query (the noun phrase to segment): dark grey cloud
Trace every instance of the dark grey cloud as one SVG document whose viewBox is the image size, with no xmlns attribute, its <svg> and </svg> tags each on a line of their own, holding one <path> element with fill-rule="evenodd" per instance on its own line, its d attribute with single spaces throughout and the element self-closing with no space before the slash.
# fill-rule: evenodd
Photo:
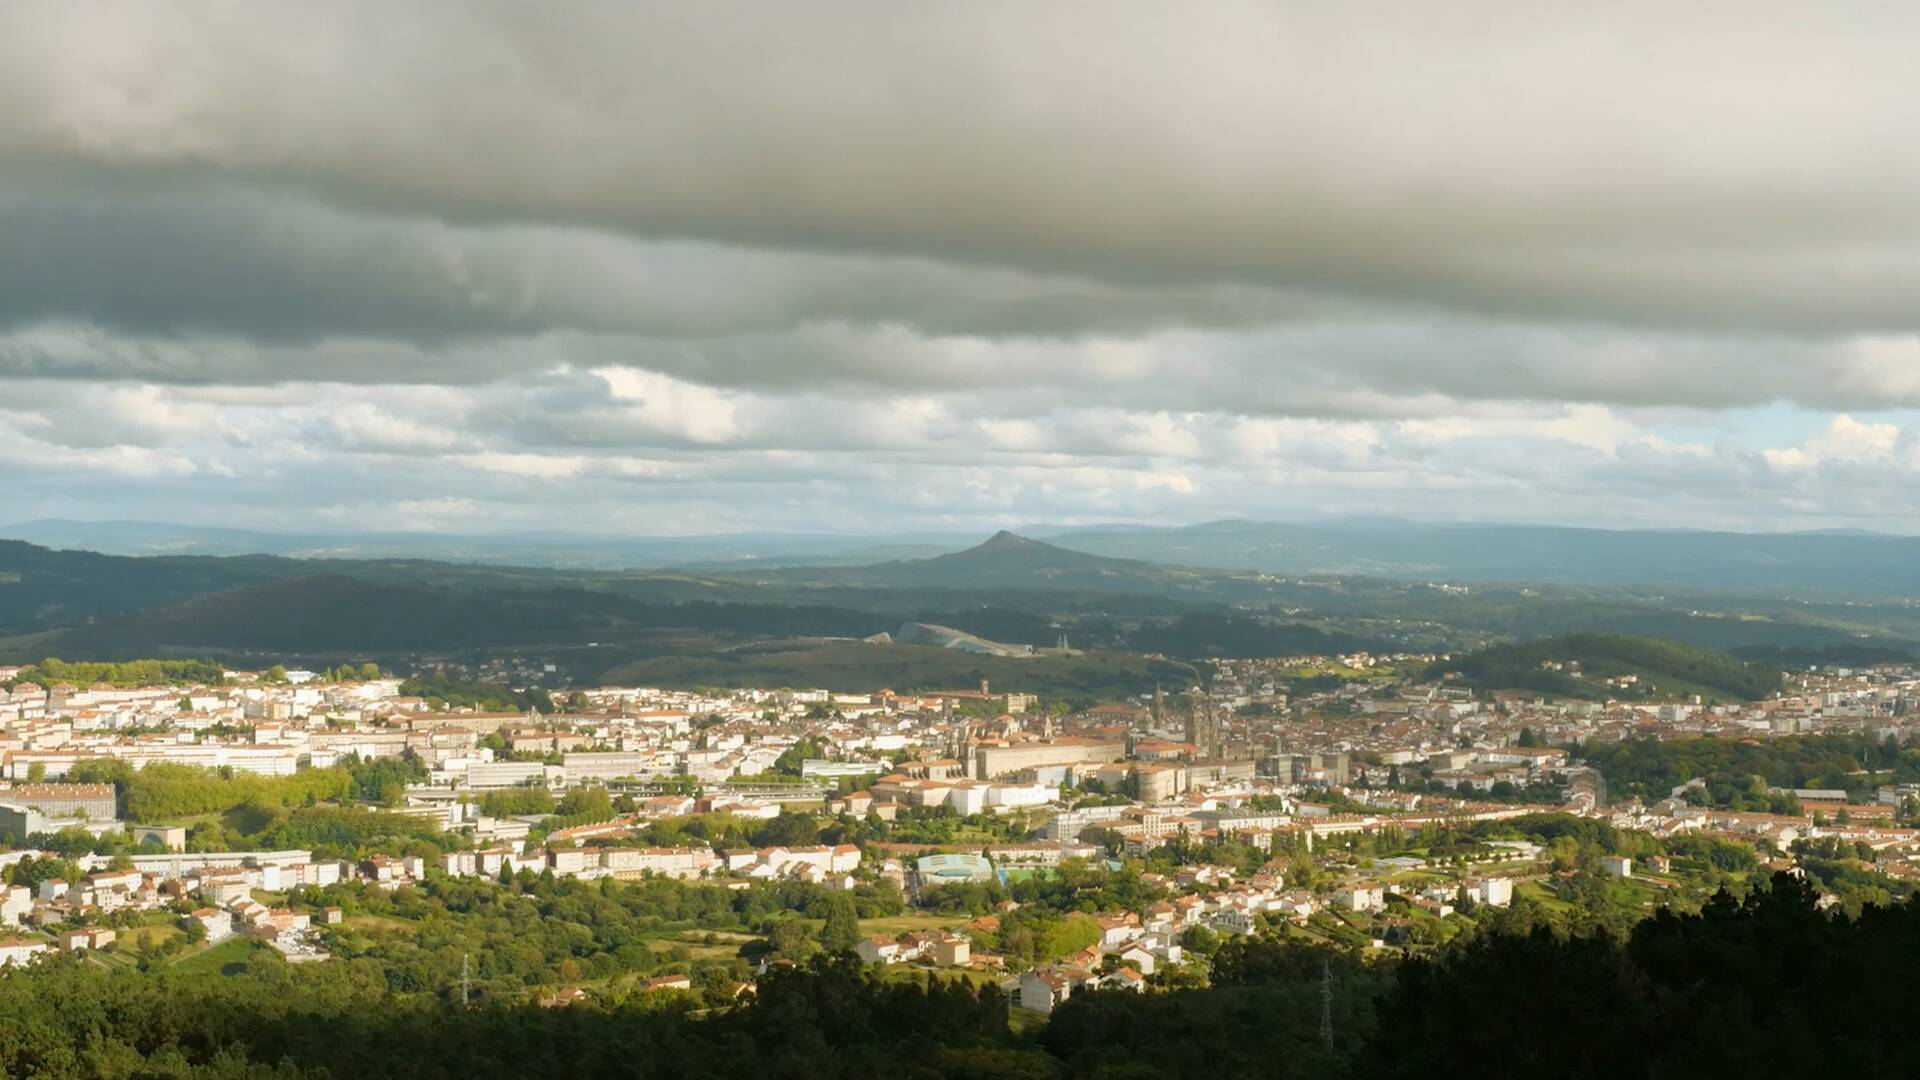
<svg viewBox="0 0 1920 1080">
<path fill-rule="evenodd" d="M 0 126 L 0 152 L 31 167 L 226 179 L 320 193 L 338 202 L 453 220 L 550 223 L 799 250 L 879 252 L 1129 280 L 1237 280 L 1487 311 L 1727 326 L 1912 329 L 1920 231 L 1920 155 L 1909 136 L 1920 117 L 1907 50 L 1920 16 L 1902 5 L 1632 4 L 1551 14 L 1520 3 L 1316 6 L 1233 2 L 1178 12 L 1153 3 L 917 7 L 848 0 L 823 6 L 637 4 L 553 12 L 507 3 L 169 5 L 15 4 L 0 27 L 0 94 L 15 105 Z"/>
<path fill-rule="evenodd" d="M 54 187 L 45 179 L 0 189 L 0 326 L 66 320 L 148 335 L 229 334 L 277 344 L 309 343 L 343 335 L 427 344 L 562 330 L 672 338 L 779 332 L 823 320 L 897 324 L 925 332 L 1000 335 L 1140 332 L 1185 325 L 1255 325 L 1341 306 L 1333 300 L 1244 285 L 1197 283 L 1150 286 L 911 258 L 755 249 L 692 241 L 656 241 L 574 227 L 452 224 L 431 217 L 357 214 L 305 198 L 234 185 L 130 191 L 123 182 Z"/>
<path fill-rule="evenodd" d="M 1418 418 L 1539 403 L 1582 402 L 1625 408 L 1751 409 L 1780 399 L 1819 409 L 1869 410 L 1920 406 L 1920 335 L 1815 340 L 1767 335 L 1657 333 L 1597 324 L 1516 323 L 1395 311 L 1315 316 L 1256 328 L 1206 328 L 1064 336 L 929 335 L 901 325 L 811 321 L 788 330 L 708 336 L 666 337 L 559 330 L 426 341 L 364 336 L 362 324 L 347 321 L 335 336 L 309 342 L 251 338 L 234 332 L 133 335 L 85 323 L 33 322 L 0 333 L 0 376 L 259 386 L 296 383 L 479 385 L 562 369 L 636 368 L 726 391 L 776 395 L 827 393 L 868 401 L 906 394 L 962 395 L 994 415 L 1019 416 L 1068 404 L 1298 416 Z"/>
</svg>

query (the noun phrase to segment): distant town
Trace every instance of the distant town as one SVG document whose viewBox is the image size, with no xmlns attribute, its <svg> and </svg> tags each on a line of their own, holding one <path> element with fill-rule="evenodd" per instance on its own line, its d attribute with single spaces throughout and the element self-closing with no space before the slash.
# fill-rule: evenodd
<svg viewBox="0 0 1920 1080">
<path fill-rule="evenodd" d="M 1531 691 L 1483 691 L 1425 676 L 1433 657 L 1355 655 L 1214 661 L 1206 682 L 1076 709 L 990 683 L 915 694 L 773 688 L 704 693 L 610 686 L 534 691 L 537 707 L 507 711 L 453 706 L 367 664 L 322 672 L 222 670 L 214 680 L 133 685 L 52 680 L 105 665 L 0 667 L 0 834 L 8 842 L 0 963 L 58 951 L 108 958 L 168 941 L 175 964 L 216 948 L 273 948 L 289 961 L 318 961 L 385 925 L 351 899 L 467 878 L 510 890 L 535 880 L 678 881 L 736 891 L 792 883 L 863 899 L 852 926 L 726 936 L 742 945 L 645 965 L 644 991 L 748 993 L 758 975 L 819 948 L 829 930 L 866 964 L 944 969 L 997 983 L 1014 1006 L 1043 1014 L 1082 989 L 1199 980 L 1220 940 L 1288 927 L 1302 938 L 1366 950 L 1423 950 L 1516 903 L 1628 923 L 1659 905 L 1698 906 L 1712 891 L 1775 871 L 1816 876 L 1824 905 L 1904 895 L 1920 874 L 1920 778 L 1865 762 L 1818 786 L 1738 776 L 1731 796 L 1707 773 L 1651 790 L 1622 764 L 1627 750 L 1685 747 L 1899 746 L 1920 726 L 1920 670 L 1904 665 L 1795 671 L 1776 696 L 1744 703 L 1557 700 Z M 1072 906 L 1019 934 L 1022 891 L 1090 872 L 1127 878 L 1126 902 Z M 354 815 L 350 830 L 302 847 L 246 849 L 243 817 L 263 800 L 283 829 L 325 809 Z M 272 786 L 338 774 L 344 790 L 289 799 Z M 578 978 L 538 991 L 559 1005 L 606 991 Z M 162 782 L 215 789 L 201 801 L 169 806 Z M 1288 695 L 1301 671 L 1341 674 L 1326 689 Z"/>
</svg>

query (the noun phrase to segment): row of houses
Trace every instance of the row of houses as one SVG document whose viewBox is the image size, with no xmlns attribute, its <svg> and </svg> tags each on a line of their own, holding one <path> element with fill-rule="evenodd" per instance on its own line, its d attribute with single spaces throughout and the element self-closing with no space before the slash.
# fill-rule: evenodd
<svg viewBox="0 0 1920 1080">
<path fill-rule="evenodd" d="M 944 967 L 967 967 L 974 959 L 971 940 L 964 935 L 945 931 L 909 931 L 896 936 L 878 935 L 862 939 L 856 946 L 856 952 L 865 963 L 883 965 L 922 961 Z"/>
<path fill-rule="evenodd" d="M 1018 980 L 1014 998 L 1020 1007 L 1047 1014 L 1077 991 L 1096 988 L 1115 988 L 1137 992 L 1145 991 L 1145 979 L 1141 972 L 1122 965 L 1103 975 L 1088 968 L 1066 965 L 1042 965 L 1023 973 Z"/>
</svg>

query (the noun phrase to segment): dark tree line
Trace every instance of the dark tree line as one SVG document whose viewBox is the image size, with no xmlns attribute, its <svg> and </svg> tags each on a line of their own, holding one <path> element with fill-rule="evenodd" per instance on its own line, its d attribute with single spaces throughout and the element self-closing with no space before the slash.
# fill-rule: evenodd
<svg viewBox="0 0 1920 1080">
<path fill-rule="evenodd" d="M 1525 1076 L 1647 1078 L 1749 1075 L 1920 1076 L 1920 1042 L 1913 1039 L 1905 993 L 1920 946 L 1920 908 L 1868 906 L 1856 919 L 1822 912 L 1809 885 L 1780 874 L 1741 901 L 1721 894 L 1696 915 L 1658 914 L 1623 936 L 1567 933 L 1518 913 L 1486 920 L 1482 930 L 1422 958 L 1367 958 L 1281 933 L 1229 940 L 1215 952 L 1211 986 L 1142 994 L 1094 990 L 1074 995 L 1034 1034 L 1016 1032 L 1005 995 L 991 984 L 875 972 L 844 952 L 766 969 L 754 998 L 712 1010 L 697 996 L 670 991 L 547 1009 L 483 995 L 469 1008 L 441 992 L 399 992 L 371 958 L 292 967 L 263 951 L 228 978 L 118 970 L 65 958 L 0 970 L 0 1076 L 124 1078 L 381 1078 L 485 1080 L 536 1075 L 824 1080 L 876 1076 L 960 1080 L 1128 1080 L 1322 1077 L 1364 1079 Z M 559 903 L 541 918 L 572 921 Z"/>
<path fill-rule="evenodd" d="M 1613 796 L 1635 795 L 1649 799 L 1664 798 L 1675 788 L 1698 778 L 1705 783 L 1707 800 L 1714 806 L 1745 810 L 1799 811 L 1797 805 L 1786 807 L 1783 796 L 1770 795 L 1768 787 L 1847 789 L 1864 798 L 1877 783 L 1920 781 L 1920 751 L 1861 735 L 1834 734 L 1783 737 L 1763 740 L 1696 738 L 1665 740 L 1641 739 L 1580 747 L 1577 755 L 1601 771 Z"/>
<path fill-rule="evenodd" d="M 1469 684 L 1484 689 L 1522 689 L 1573 697 L 1628 697 L 1653 693 L 1663 682 L 1707 691 L 1745 700 L 1763 698 L 1780 690 L 1784 680 L 1778 667 L 1746 662 L 1723 652 L 1670 640 L 1614 634 L 1573 634 L 1521 644 L 1497 646 L 1435 664 L 1430 675 L 1455 674 Z M 1596 681 L 1626 675 L 1640 676 L 1638 682 L 1627 686 L 1603 687 Z M 1579 662 L 1578 672 L 1569 667 L 1556 670 L 1542 664 Z"/>
</svg>

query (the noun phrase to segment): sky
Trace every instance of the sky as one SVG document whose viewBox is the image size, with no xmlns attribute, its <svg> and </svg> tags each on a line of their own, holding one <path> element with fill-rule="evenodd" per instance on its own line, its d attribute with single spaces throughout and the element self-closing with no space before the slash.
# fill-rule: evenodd
<svg viewBox="0 0 1920 1080">
<path fill-rule="evenodd" d="M 1348 516 L 1765 530 L 1848 527 L 1920 533 L 1920 66 L 1920 7 L 1903 3 L 1407 3 L 863 2 L 595 4 L 17 1 L 0 7 L 0 519 L 138 519 L 293 531 L 890 532 L 1017 525 Z"/>
</svg>

